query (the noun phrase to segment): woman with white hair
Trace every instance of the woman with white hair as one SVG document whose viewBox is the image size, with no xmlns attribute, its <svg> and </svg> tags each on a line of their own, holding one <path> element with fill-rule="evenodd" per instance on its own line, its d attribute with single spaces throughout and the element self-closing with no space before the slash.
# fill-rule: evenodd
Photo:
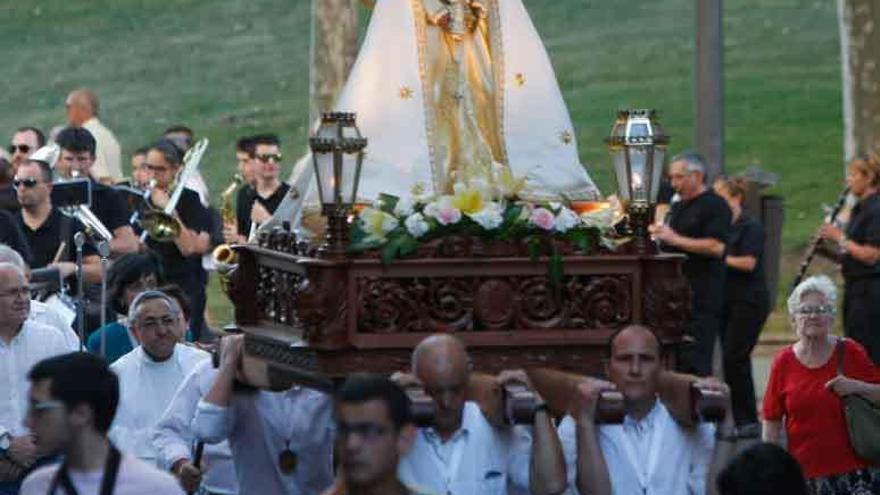
<svg viewBox="0 0 880 495">
<path fill-rule="evenodd" d="M 763 404 L 763 436 L 766 441 L 781 443 L 783 426 L 789 450 L 802 466 L 811 494 L 867 494 L 880 493 L 880 472 L 855 453 L 850 443 L 841 397 L 856 393 L 876 404 L 880 403 L 880 374 L 862 345 L 850 339 L 842 339 L 831 335 L 836 312 L 837 292 L 835 285 L 826 275 L 810 277 L 797 286 L 788 300 L 788 309 L 798 341 L 775 355 Z M 843 376 L 838 375 L 838 344 L 843 347 Z"/>
</svg>

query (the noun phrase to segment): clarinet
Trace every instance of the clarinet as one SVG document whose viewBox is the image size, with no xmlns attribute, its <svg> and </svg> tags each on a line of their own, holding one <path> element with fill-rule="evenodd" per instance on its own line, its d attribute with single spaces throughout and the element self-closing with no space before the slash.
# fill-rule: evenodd
<svg viewBox="0 0 880 495">
<path fill-rule="evenodd" d="M 817 251 L 818 247 L 822 240 L 821 236 L 817 234 L 813 238 L 800 265 L 799 270 L 791 285 L 789 293 L 793 292 L 803 279 Z M 845 203 L 850 189 L 846 187 L 838 198 L 828 218 L 828 223 L 834 223 Z"/>
</svg>

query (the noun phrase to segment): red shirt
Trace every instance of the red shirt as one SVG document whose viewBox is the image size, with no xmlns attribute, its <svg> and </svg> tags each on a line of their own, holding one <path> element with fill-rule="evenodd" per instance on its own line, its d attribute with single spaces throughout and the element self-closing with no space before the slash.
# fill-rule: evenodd
<svg viewBox="0 0 880 495">
<path fill-rule="evenodd" d="M 869 464 L 857 457 L 850 444 L 842 401 L 836 394 L 825 388 L 825 384 L 837 375 L 837 351 L 819 368 L 807 368 L 796 358 L 793 347 L 789 346 L 778 353 L 773 361 L 762 408 L 764 420 L 779 421 L 784 419 L 789 451 L 801 465 L 807 478 L 821 477 L 845 473 L 865 467 Z M 861 345 L 847 338 L 844 349 L 844 373 L 847 377 L 872 383 L 880 383 L 880 371 L 872 362 Z"/>
</svg>

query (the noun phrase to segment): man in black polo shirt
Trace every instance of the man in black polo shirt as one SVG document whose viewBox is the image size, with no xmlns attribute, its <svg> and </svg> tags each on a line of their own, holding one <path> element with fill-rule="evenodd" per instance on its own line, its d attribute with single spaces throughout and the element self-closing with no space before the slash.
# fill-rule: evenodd
<svg viewBox="0 0 880 495">
<path fill-rule="evenodd" d="M 255 171 L 256 181 L 253 187 L 245 189 L 246 193 L 239 195 L 236 207 L 237 217 L 237 237 L 230 236 L 228 232 L 226 236 L 228 242 L 244 243 L 248 241 L 253 229 L 260 224 L 269 220 L 280 204 L 290 189 L 289 185 L 279 180 L 280 164 L 282 157 L 280 150 L 280 142 L 277 136 L 272 134 L 253 136 L 251 144 L 253 148 L 253 163 Z"/>
<path fill-rule="evenodd" d="M 692 288 L 692 304 L 688 332 L 695 340 L 694 345 L 682 353 L 682 367 L 686 371 L 703 376 L 711 375 L 712 368 L 712 355 L 720 327 L 724 293 L 725 266 L 723 258 L 731 221 L 731 212 L 725 201 L 704 184 L 706 166 L 702 157 L 694 153 L 685 153 L 672 158 L 669 169 L 669 176 L 672 186 L 681 198 L 671 206 L 669 225 L 657 224 L 651 229 L 655 238 L 663 243 L 665 250 L 684 253 L 687 257 L 682 269 Z"/>
<path fill-rule="evenodd" d="M 91 171 L 96 157 L 96 141 L 90 132 L 84 128 L 67 127 L 57 135 L 56 142 L 60 148 L 59 161 L 62 165 L 57 169 L 67 171 L 62 179 L 87 178 L 91 181 L 91 209 L 95 215 L 113 235 L 111 242 L 111 255 L 116 256 L 137 251 L 139 247 L 137 238 L 128 222 L 128 208 L 122 196 L 115 190 L 96 181 Z"/>
<path fill-rule="evenodd" d="M 211 250 L 210 233 L 212 225 L 210 213 L 202 204 L 197 193 L 190 189 L 184 188 L 175 209 L 176 214 L 182 225 L 181 234 L 171 242 L 158 242 L 150 238 L 146 240 L 147 247 L 158 255 L 165 280 L 181 287 L 190 299 L 193 308 L 190 328 L 193 338 L 199 338 L 204 320 L 206 273 L 202 266 L 202 255 Z M 158 209 L 164 209 L 176 185 L 175 179 L 182 164 L 182 153 L 172 141 L 162 138 L 148 149 L 145 165 L 156 183 L 150 194 L 152 205 Z"/>
<path fill-rule="evenodd" d="M 48 164 L 42 161 L 30 160 L 19 166 L 13 183 L 22 208 L 16 216 L 16 222 L 24 233 L 32 254 L 30 266 L 35 269 L 50 266 L 57 267 L 65 278 L 75 273 L 76 248 L 73 236 L 84 227 L 76 220 L 64 215 L 51 204 L 52 171 Z M 88 241 L 83 248 L 83 268 L 86 282 L 100 283 L 101 275 L 100 261 L 93 246 Z"/>
</svg>

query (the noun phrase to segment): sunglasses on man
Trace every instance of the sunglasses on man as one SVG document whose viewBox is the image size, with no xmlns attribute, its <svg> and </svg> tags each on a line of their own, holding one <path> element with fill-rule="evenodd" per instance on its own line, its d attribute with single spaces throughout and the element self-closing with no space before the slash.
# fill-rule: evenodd
<svg viewBox="0 0 880 495">
<path fill-rule="evenodd" d="M 17 189 L 23 186 L 24 187 L 29 189 L 34 187 L 42 181 L 35 178 L 25 178 L 23 179 L 14 179 L 12 182 L 13 186 Z"/>
<path fill-rule="evenodd" d="M 28 144 L 19 144 L 19 145 L 11 144 L 8 148 L 8 152 L 13 155 L 17 151 L 26 154 L 30 152 L 31 148 Z"/>
<path fill-rule="evenodd" d="M 275 161 L 276 163 L 280 163 L 282 159 L 282 155 L 280 154 L 261 154 L 256 156 L 257 159 L 264 163 L 268 163 L 270 161 Z"/>
</svg>

